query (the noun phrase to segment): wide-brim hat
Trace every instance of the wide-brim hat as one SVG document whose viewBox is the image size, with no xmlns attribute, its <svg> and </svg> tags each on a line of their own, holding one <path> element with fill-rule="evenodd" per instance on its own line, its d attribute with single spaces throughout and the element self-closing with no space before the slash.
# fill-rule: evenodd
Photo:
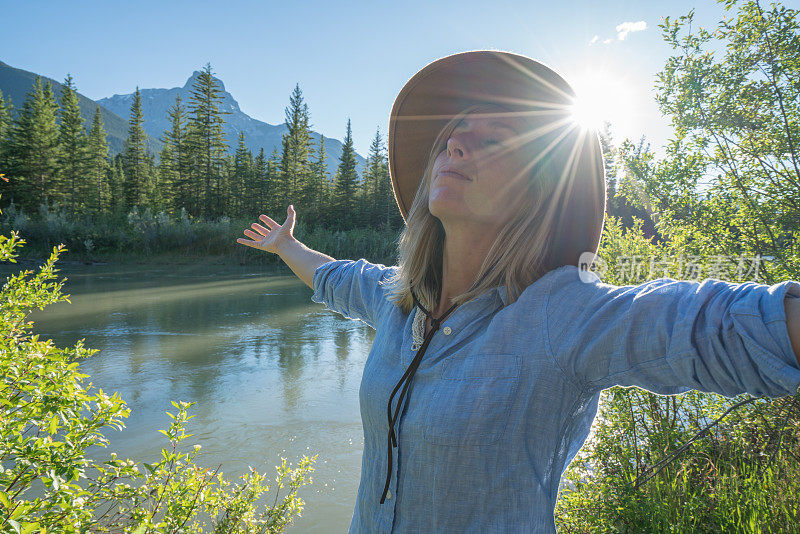
<svg viewBox="0 0 800 534">
<path fill-rule="evenodd" d="M 582 252 L 597 253 L 605 213 L 606 189 L 602 151 L 597 133 L 583 128 L 571 118 L 571 109 L 575 101 L 575 93 L 566 81 L 552 69 L 530 58 L 509 52 L 484 50 L 459 53 L 433 61 L 418 72 L 403 86 L 394 103 L 390 116 L 388 140 L 389 169 L 396 202 L 405 221 L 425 171 L 435 139 L 445 125 L 468 108 L 489 104 L 500 105 L 530 122 L 550 125 L 544 143 L 541 138 L 536 146 L 548 146 L 559 175 L 553 176 L 554 192 L 551 203 L 546 206 L 547 215 L 554 218 L 556 231 L 548 263 L 551 268 L 568 264 L 577 265 Z"/>
</svg>

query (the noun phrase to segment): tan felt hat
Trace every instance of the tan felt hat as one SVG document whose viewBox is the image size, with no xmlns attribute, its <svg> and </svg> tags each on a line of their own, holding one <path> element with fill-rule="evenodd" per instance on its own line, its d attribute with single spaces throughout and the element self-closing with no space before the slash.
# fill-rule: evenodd
<svg viewBox="0 0 800 534">
<path fill-rule="evenodd" d="M 435 138 L 448 121 L 470 107 L 477 105 L 496 104 L 515 112 L 548 133 L 538 136 L 538 147 L 547 146 L 559 175 L 552 178 L 555 186 L 552 202 L 546 207 L 547 215 L 555 218 L 557 231 L 551 251 L 551 268 L 567 264 L 577 265 L 580 255 L 585 252 L 597 253 L 605 212 L 606 190 L 602 152 L 597 133 L 583 129 L 570 118 L 575 95 L 568 83 L 550 68 L 528 57 L 503 51 L 482 50 L 455 54 L 434 61 L 415 74 L 402 88 L 395 101 L 390 116 L 388 140 L 389 167 L 395 199 L 405 220 L 425 170 Z"/>
</svg>

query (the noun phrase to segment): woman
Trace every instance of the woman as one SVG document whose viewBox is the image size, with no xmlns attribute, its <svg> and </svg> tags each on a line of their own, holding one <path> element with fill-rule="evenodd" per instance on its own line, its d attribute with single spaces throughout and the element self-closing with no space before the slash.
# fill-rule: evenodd
<svg viewBox="0 0 800 534">
<path fill-rule="evenodd" d="M 291 237 L 296 215 L 291 205 L 283 226 L 265 215 L 237 242 L 278 254 L 313 291 L 312 299 L 376 329 L 374 344 L 366 362 L 359 394 L 365 441 L 360 484 L 350 532 L 555 532 L 553 512 L 561 475 L 586 438 L 595 415 L 600 391 L 613 385 L 636 385 L 666 395 L 692 388 L 724 394 L 789 395 L 800 386 L 800 299 L 800 284 L 791 280 L 771 286 L 706 280 L 701 283 L 660 279 L 637 286 L 612 287 L 577 265 L 596 255 L 605 212 L 605 185 L 601 152 L 596 134 L 582 131 L 570 119 L 571 88 L 557 73 L 530 58 L 504 52 L 480 51 L 452 55 L 429 64 L 406 83 L 396 100 L 390 117 L 389 146 L 390 171 L 395 197 L 406 223 L 399 245 L 398 267 L 335 259 L 309 249 Z"/>
</svg>

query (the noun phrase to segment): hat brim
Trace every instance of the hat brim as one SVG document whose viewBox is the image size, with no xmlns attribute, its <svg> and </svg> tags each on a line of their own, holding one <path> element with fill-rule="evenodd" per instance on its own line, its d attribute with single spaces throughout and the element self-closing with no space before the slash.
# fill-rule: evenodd
<svg viewBox="0 0 800 534">
<path fill-rule="evenodd" d="M 575 95 L 568 83 L 552 69 L 528 57 L 501 51 L 472 51 L 452 55 L 432 62 L 415 74 L 403 87 L 395 100 L 390 116 L 388 140 L 389 170 L 396 202 L 405 221 L 424 173 L 435 138 L 448 122 L 469 107 L 488 104 L 499 105 L 535 120 L 559 120 L 568 115 Z M 573 152 L 572 170 L 566 178 L 569 191 L 563 197 L 569 205 L 561 206 L 557 215 L 559 220 L 571 228 L 566 230 L 564 247 L 597 251 L 605 210 L 605 181 L 601 148 L 596 133 L 575 131 L 566 136 L 566 141 L 581 144 Z M 574 255 L 571 251 L 563 256 L 571 262 Z M 564 218 L 570 212 L 571 220 Z M 583 234 L 582 238 L 571 234 Z"/>
</svg>

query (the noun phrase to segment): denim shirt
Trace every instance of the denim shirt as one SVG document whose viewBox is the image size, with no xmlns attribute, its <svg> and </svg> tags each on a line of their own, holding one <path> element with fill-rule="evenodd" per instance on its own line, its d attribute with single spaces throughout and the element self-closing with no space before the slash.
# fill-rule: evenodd
<svg viewBox="0 0 800 534">
<path fill-rule="evenodd" d="M 774 397 L 794 394 L 800 385 L 800 373 L 788 335 L 784 305 L 785 294 L 800 296 L 800 283 L 790 280 L 770 286 L 750 282 L 737 284 L 712 279 L 696 282 L 662 278 L 638 285 L 618 286 L 603 283 L 592 273 L 581 273 L 576 266 L 564 266 L 549 272 L 530 285 L 513 304 L 507 304 L 505 287 L 495 288 L 456 308 L 434 335 L 407 392 L 408 399 L 395 427 L 398 439 L 386 502 L 379 504 L 387 475 L 387 404 L 391 391 L 413 359 L 412 317 L 387 298 L 389 287 L 383 282 L 398 269 L 361 260 L 334 260 L 315 269 L 312 299 L 349 318 L 361 320 L 377 331 L 364 367 L 359 396 L 364 437 L 361 476 L 350 532 L 470 532 L 555 532 L 554 509 L 561 475 L 586 439 L 597 410 L 600 391 L 613 385 L 638 386 L 658 394 L 677 394 L 691 388 L 731 396 L 743 393 Z"/>
</svg>

